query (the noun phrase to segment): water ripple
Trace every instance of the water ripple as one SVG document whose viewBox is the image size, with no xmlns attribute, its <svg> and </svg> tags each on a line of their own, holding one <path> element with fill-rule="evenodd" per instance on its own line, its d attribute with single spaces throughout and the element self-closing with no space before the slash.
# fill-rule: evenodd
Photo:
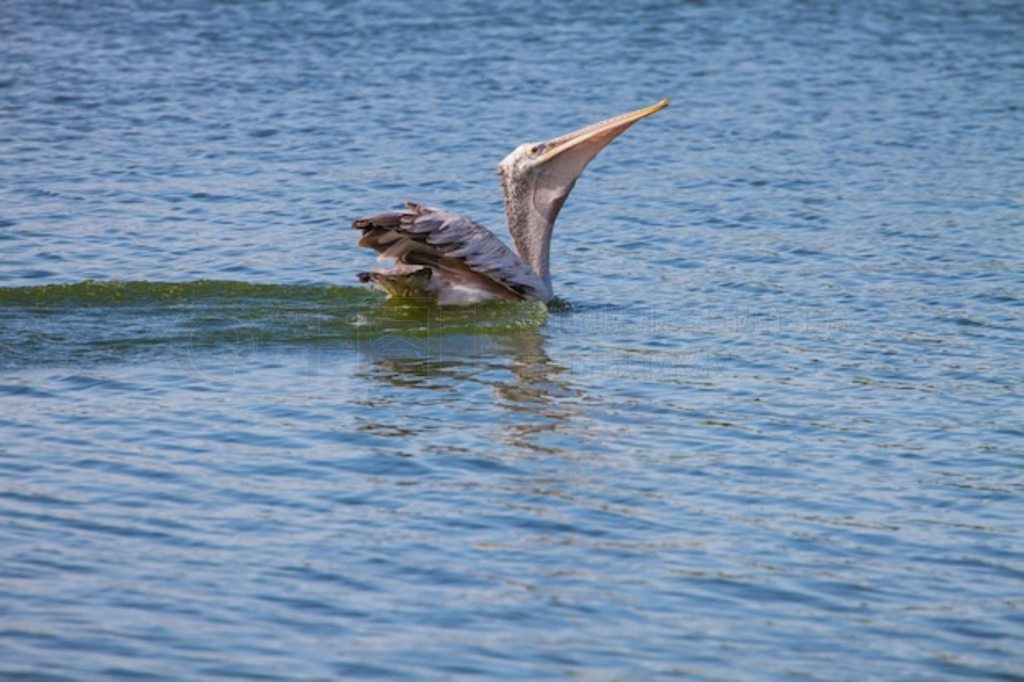
<svg viewBox="0 0 1024 682">
<path fill-rule="evenodd" d="M 1020 461 L 1024 344 L 1022 273 L 1022 6 L 994 0 L 956 6 L 889 2 L 784 4 L 567 2 L 549 6 L 339 2 L 255 3 L 39 3 L 10 0 L 0 17 L 5 72 L 0 77 L 0 562 L 0 677 L 31 680 L 454 678 L 743 679 L 1019 679 L 1024 676 Z M 387 303 L 352 280 L 373 258 L 355 246 L 350 219 L 411 200 L 451 207 L 504 232 L 494 165 L 510 148 L 667 96 L 674 106 L 631 130 L 592 163 L 560 215 L 552 255 L 557 300 L 550 306 L 498 306 L 456 310 Z"/>
</svg>

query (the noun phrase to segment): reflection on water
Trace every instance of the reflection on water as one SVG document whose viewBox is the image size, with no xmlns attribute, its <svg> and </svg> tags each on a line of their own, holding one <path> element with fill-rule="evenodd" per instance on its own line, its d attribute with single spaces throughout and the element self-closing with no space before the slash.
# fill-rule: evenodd
<svg viewBox="0 0 1024 682">
<path fill-rule="evenodd" d="M 400 336 L 384 335 L 359 344 L 362 362 L 357 376 L 397 391 L 371 391 L 356 399 L 359 403 L 393 419 L 414 404 L 427 402 L 442 411 L 435 418 L 443 421 L 446 410 L 464 409 L 454 395 L 445 400 L 419 391 L 449 393 L 478 387 L 487 390 L 477 397 L 507 413 L 506 417 L 489 413 L 487 420 L 495 423 L 498 442 L 517 451 L 532 450 L 556 452 L 537 443 L 538 434 L 559 431 L 577 414 L 579 401 L 584 397 L 582 390 L 572 385 L 568 368 L 554 361 L 545 349 L 546 337 L 542 331 L 531 330 L 501 335 Z M 368 419 L 364 424 L 366 431 L 379 432 L 381 424 Z M 424 426 L 411 424 L 403 430 L 410 437 Z M 400 428 L 389 423 L 388 429 Z"/>
</svg>

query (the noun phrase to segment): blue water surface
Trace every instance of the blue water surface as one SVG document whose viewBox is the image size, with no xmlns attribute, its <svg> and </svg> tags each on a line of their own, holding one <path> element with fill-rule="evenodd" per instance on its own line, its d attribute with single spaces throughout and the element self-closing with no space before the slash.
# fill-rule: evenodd
<svg viewBox="0 0 1024 682">
<path fill-rule="evenodd" d="M 1024 679 L 1024 5 L 1018 2 L 559 2 L 48 2 L 5 0 L 0 26 L 0 678 L 29 680 L 386 679 Z M 494 165 L 520 142 L 544 139 L 665 97 L 673 106 L 629 130 L 590 165 L 561 214 L 552 250 L 556 306 L 489 306 L 455 311 L 389 303 L 354 280 L 374 255 L 356 247 L 350 220 L 413 200 L 462 212 L 506 235 Z"/>
</svg>

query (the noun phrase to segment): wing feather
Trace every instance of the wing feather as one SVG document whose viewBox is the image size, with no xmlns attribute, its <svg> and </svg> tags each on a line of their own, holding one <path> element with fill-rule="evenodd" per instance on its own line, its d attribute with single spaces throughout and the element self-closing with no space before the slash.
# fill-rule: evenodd
<svg viewBox="0 0 1024 682">
<path fill-rule="evenodd" d="M 484 227 L 462 216 L 441 210 L 410 203 L 402 210 L 388 212 L 354 221 L 352 227 L 364 231 L 358 245 L 376 250 L 382 258 L 392 258 L 401 263 L 436 268 L 454 280 L 483 286 L 508 299 L 529 299 L 545 301 L 550 295 L 542 279 L 496 236 Z"/>
</svg>

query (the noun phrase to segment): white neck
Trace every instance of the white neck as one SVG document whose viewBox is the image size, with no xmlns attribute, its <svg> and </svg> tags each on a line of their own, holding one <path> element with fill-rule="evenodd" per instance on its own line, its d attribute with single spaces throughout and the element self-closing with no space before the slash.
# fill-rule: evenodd
<svg viewBox="0 0 1024 682">
<path fill-rule="evenodd" d="M 529 176 L 519 181 L 513 180 L 508 173 L 502 172 L 501 177 L 504 193 L 506 215 L 510 234 L 518 255 L 544 282 L 549 294 L 552 290 L 550 271 L 550 246 L 553 229 L 553 221 L 549 221 L 535 206 L 533 201 L 535 177 Z"/>
</svg>

